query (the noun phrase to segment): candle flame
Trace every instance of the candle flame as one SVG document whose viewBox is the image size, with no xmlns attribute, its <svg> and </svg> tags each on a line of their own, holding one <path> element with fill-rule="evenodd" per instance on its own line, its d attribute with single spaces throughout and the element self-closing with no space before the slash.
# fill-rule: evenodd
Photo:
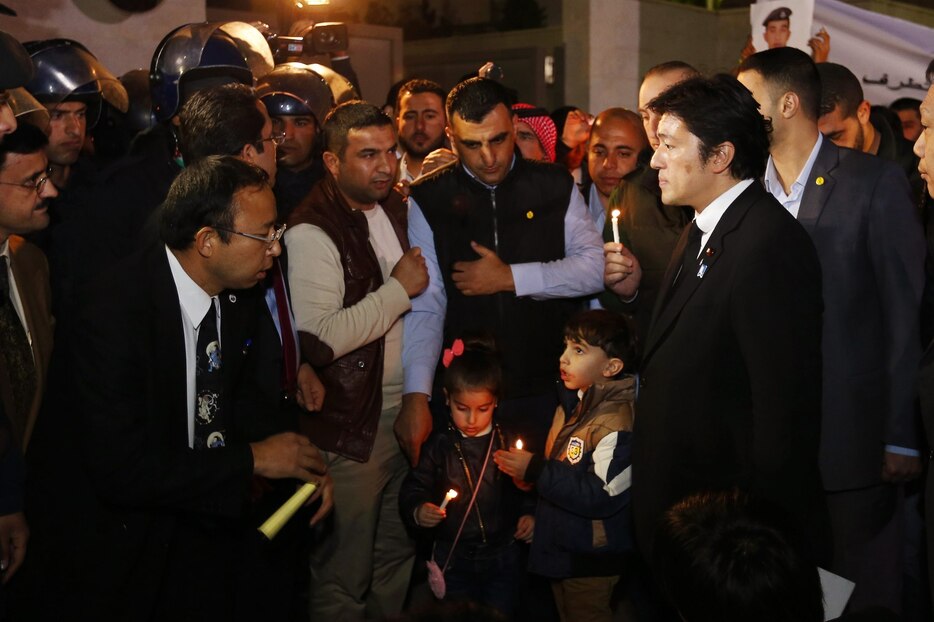
<svg viewBox="0 0 934 622">
<path fill-rule="evenodd" d="M 521 450 L 523 449 L 523 443 L 521 439 L 518 439 L 515 445 L 516 449 Z"/>
<path fill-rule="evenodd" d="M 456 490 L 451 489 L 446 493 L 446 497 L 447 499 L 451 499 L 456 498 L 458 494 Z"/>
<path fill-rule="evenodd" d="M 621 212 L 620 211 L 619 209 L 615 209 L 611 211 L 612 218 L 617 218 L 619 217 Z"/>
</svg>

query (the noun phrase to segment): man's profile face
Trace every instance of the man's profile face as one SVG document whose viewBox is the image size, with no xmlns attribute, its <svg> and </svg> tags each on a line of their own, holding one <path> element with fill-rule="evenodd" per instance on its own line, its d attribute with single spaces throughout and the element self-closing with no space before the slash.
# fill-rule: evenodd
<svg viewBox="0 0 934 622">
<path fill-rule="evenodd" d="M 261 131 L 261 139 L 262 153 L 258 149 L 254 163 L 267 173 L 270 186 L 274 186 L 276 177 L 277 169 L 276 159 L 277 157 L 277 147 L 272 138 L 275 134 L 273 127 L 272 121 L 268 115 L 265 106 L 261 101 L 257 100 L 256 105 L 263 115 L 265 121 Z"/>
<path fill-rule="evenodd" d="M 844 117 L 838 104 L 832 111 L 822 115 L 818 121 L 818 127 L 821 133 L 839 147 L 844 147 L 862 151 L 864 146 L 864 132 L 856 114 Z"/>
<path fill-rule="evenodd" d="M 648 104 L 656 97 L 675 84 L 684 80 L 687 76 L 681 71 L 670 71 L 651 75 L 645 78 L 640 88 L 638 99 L 639 113 L 642 118 L 644 129 L 650 145 L 653 150 L 657 150 L 659 143 L 656 130 L 661 116 L 649 109 Z"/>
<path fill-rule="evenodd" d="M 352 208 L 364 210 L 372 208 L 376 203 L 384 200 L 392 190 L 398 166 L 396 151 L 397 144 L 394 129 L 390 124 L 353 129 L 348 132 L 346 146 L 342 155 L 328 153 L 324 163 Z"/>
<path fill-rule="evenodd" d="M 212 259 L 213 270 L 223 289 L 248 289 L 265 278 L 273 263 L 273 259 L 281 253 L 281 247 L 278 241 L 270 245 L 263 241 L 230 233 L 228 242 L 220 246 L 219 251 Z M 265 184 L 259 187 L 250 187 L 242 188 L 235 193 L 232 199 L 235 209 L 235 216 L 231 230 L 263 237 L 269 237 L 275 230 L 276 208 L 274 195 L 269 186 Z"/>
<path fill-rule="evenodd" d="M 444 143 L 446 119 L 442 100 L 437 94 L 428 92 L 414 94 L 406 93 L 400 99 L 400 106 L 397 117 L 398 129 L 398 140 L 405 153 L 416 158 L 423 158 L 436 149 L 441 148 Z"/>
<path fill-rule="evenodd" d="M 911 142 L 915 142 L 922 133 L 921 121 L 919 111 L 911 109 L 895 111 L 901 121 L 904 138 Z"/>
<path fill-rule="evenodd" d="M 271 119 L 273 132 L 284 135 L 284 140 L 276 149 L 277 165 L 290 170 L 300 170 L 311 164 L 317 131 L 317 124 L 314 117 L 310 115 L 291 115 L 287 116 L 278 116 Z"/>
<path fill-rule="evenodd" d="M 11 106 L 11 94 L 6 90 L 0 89 L 0 142 L 2 142 L 4 136 L 16 130 L 17 126 L 16 118 Z"/>
<path fill-rule="evenodd" d="M 548 161 L 545 150 L 533 128 L 526 122 L 519 120 L 516 124 L 516 143 L 520 150 L 524 159 L 536 161 Z"/>
<path fill-rule="evenodd" d="M 603 196 L 608 197 L 624 176 L 628 174 L 636 168 L 638 155 L 647 144 L 641 129 L 624 119 L 608 118 L 593 127 L 589 143 L 588 167 L 590 176 L 598 190 Z"/>
<path fill-rule="evenodd" d="M 920 112 L 922 130 L 914 146 L 914 154 L 920 158 L 918 168 L 930 196 L 934 197 L 934 87 L 930 87 L 921 107 Z"/>
<path fill-rule="evenodd" d="M 57 104 L 50 104 L 46 106 L 50 115 L 49 128 L 49 142 L 46 150 L 50 163 L 60 166 L 71 166 L 77 161 L 84 143 L 87 129 L 87 105 L 82 102 L 64 102 Z"/>
<path fill-rule="evenodd" d="M 769 49 L 777 48 L 786 46 L 790 36 L 790 20 L 785 19 L 783 20 L 774 20 L 767 22 L 763 36 Z"/>
<path fill-rule="evenodd" d="M 515 139 L 515 126 L 512 111 L 502 104 L 498 104 L 478 123 L 473 123 L 462 118 L 459 114 L 455 113 L 450 121 L 449 134 L 452 146 L 458 155 L 463 165 L 484 184 L 494 187 L 504 180 L 510 169 L 514 155 Z"/>
<path fill-rule="evenodd" d="M 51 181 L 44 182 L 38 194 L 34 186 L 38 181 L 46 176 L 48 161 L 43 150 L 29 154 L 7 153 L 4 164 L 0 171 L 0 211 L 0 241 L 12 234 L 22 235 L 44 229 L 50 223 L 47 208 L 48 199 L 59 195 Z"/>
<path fill-rule="evenodd" d="M 658 177 L 663 203 L 667 205 L 688 205 L 696 209 L 704 209 L 707 204 L 706 198 L 708 194 L 711 177 L 707 170 L 706 163 L 701 159 L 700 150 L 701 142 L 678 117 L 664 113 L 658 125 L 658 135 L 660 144 L 651 161 L 651 166 L 659 171 Z"/>
</svg>

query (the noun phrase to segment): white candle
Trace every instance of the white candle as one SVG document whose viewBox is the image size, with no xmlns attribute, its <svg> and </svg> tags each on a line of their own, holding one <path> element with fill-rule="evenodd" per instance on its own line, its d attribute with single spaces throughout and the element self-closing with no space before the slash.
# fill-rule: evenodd
<svg viewBox="0 0 934 622">
<path fill-rule="evenodd" d="M 444 511 L 447 506 L 448 502 L 456 497 L 458 493 L 455 490 L 451 489 L 446 493 L 445 498 L 440 506 L 440 510 Z"/>
<path fill-rule="evenodd" d="M 614 242 L 618 244 L 620 243 L 620 239 L 618 221 L 620 214 L 620 210 L 614 209 L 611 213 L 612 229 Z"/>
<path fill-rule="evenodd" d="M 515 444 L 515 448 L 518 450 L 522 450 L 523 448 L 523 443 L 521 439 L 518 439 Z"/>
</svg>

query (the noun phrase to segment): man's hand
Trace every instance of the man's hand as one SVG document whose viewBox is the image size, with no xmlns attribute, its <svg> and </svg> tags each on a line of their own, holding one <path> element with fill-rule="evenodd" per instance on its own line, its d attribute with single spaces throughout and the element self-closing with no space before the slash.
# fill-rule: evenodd
<svg viewBox="0 0 934 622">
<path fill-rule="evenodd" d="M 421 393 L 410 393 L 403 395 L 401 408 L 394 425 L 394 432 L 403 452 L 408 458 L 413 468 L 417 466 L 422 445 L 429 435 L 432 428 L 432 418 L 428 404 L 429 396 Z"/>
<path fill-rule="evenodd" d="M 410 188 L 411 182 L 406 179 L 402 179 L 395 185 L 395 189 L 406 198 L 410 196 Z"/>
<path fill-rule="evenodd" d="M 830 50 L 830 35 L 823 26 L 816 35 L 808 41 L 808 45 L 812 50 L 812 58 L 815 63 L 820 63 L 828 61 Z"/>
<path fill-rule="evenodd" d="M 520 450 L 513 447 L 508 450 L 496 450 L 493 457 L 495 462 L 500 470 L 510 476 L 517 479 L 524 480 L 527 468 L 533 454 L 525 450 Z"/>
<path fill-rule="evenodd" d="M 416 510 L 416 522 L 420 527 L 429 528 L 436 526 L 446 517 L 446 511 L 431 503 L 424 503 Z"/>
<path fill-rule="evenodd" d="M 515 286 L 511 269 L 491 250 L 477 243 L 472 241 L 470 246 L 481 258 L 473 261 L 462 261 L 454 263 L 452 278 L 457 288 L 464 294 L 468 296 L 487 295 L 505 291 L 511 292 L 515 290 Z"/>
<path fill-rule="evenodd" d="M 304 505 L 310 505 L 320 498 L 321 500 L 321 505 L 317 511 L 310 520 L 309 527 L 312 527 L 327 516 L 334 507 L 333 494 L 333 481 L 330 475 L 326 474 L 321 480 L 315 492 Z"/>
<path fill-rule="evenodd" d="M 515 539 L 520 540 L 527 543 L 531 543 L 534 530 L 534 515 L 524 515 L 519 518 L 516 531 L 514 535 Z"/>
<path fill-rule="evenodd" d="M 410 298 L 417 296 L 428 286 L 429 278 L 426 263 L 419 247 L 414 247 L 405 252 L 393 268 L 390 276 L 399 281 Z"/>
<path fill-rule="evenodd" d="M 422 168 L 419 177 L 427 175 L 436 170 L 452 162 L 457 161 L 458 157 L 453 151 L 445 148 L 440 148 L 433 151 L 426 156 L 422 163 Z"/>
<path fill-rule="evenodd" d="M 604 283 L 607 288 L 622 299 L 630 299 L 637 293 L 642 277 L 642 270 L 638 260 L 632 252 L 621 243 L 607 242 L 604 246 L 604 258 L 605 262 Z"/>
<path fill-rule="evenodd" d="M 746 60 L 750 56 L 756 53 L 755 47 L 753 43 L 753 38 L 751 34 L 747 38 L 744 46 L 741 51 L 739 56 L 739 60 L 738 64 L 740 64 Z"/>
<path fill-rule="evenodd" d="M 590 135 L 591 127 L 591 117 L 586 113 L 579 110 L 571 110 L 568 114 L 566 118 L 561 138 L 561 141 L 572 150 L 587 141 Z"/>
<path fill-rule="evenodd" d="M 307 363 L 303 363 L 298 367 L 296 401 L 301 407 L 310 412 L 318 411 L 322 408 L 325 395 L 325 387 L 312 367 Z"/>
<path fill-rule="evenodd" d="M 250 443 L 253 456 L 255 474 L 272 479 L 294 478 L 307 482 L 321 483 L 322 476 L 326 475 L 327 468 L 319 451 L 305 436 L 291 432 L 285 432 L 268 437 L 262 441 Z"/>
<path fill-rule="evenodd" d="M 2 572 L 2 583 L 6 584 L 16 572 L 23 562 L 30 534 L 28 525 L 22 512 L 0 516 L 0 572 Z"/>
<path fill-rule="evenodd" d="M 916 478 L 921 474 L 922 468 L 922 463 L 920 457 L 908 456 L 888 452 L 884 452 L 884 458 L 882 476 L 883 481 L 891 483 L 902 483 L 910 481 Z"/>
</svg>

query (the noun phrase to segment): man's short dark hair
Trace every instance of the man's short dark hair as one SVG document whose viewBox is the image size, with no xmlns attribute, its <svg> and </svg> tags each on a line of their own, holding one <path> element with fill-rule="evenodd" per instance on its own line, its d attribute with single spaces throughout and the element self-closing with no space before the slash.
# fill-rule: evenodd
<svg viewBox="0 0 934 622">
<path fill-rule="evenodd" d="M 830 113 L 838 106 L 843 119 L 855 116 L 858 108 L 864 100 L 864 93 L 859 80 L 847 67 L 835 63 L 825 62 L 817 65 L 821 83 L 821 100 L 820 111 L 822 115 Z"/>
<path fill-rule="evenodd" d="M 397 116 L 400 114 L 401 100 L 406 94 L 417 95 L 415 94 L 430 93 L 438 96 L 443 107 L 448 93 L 438 83 L 431 80 L 423 79 L 412 79 L 402 85 L 397 94 L 395 101 L 394 111 Z"/>
<path fill-rule="evenodd" d="M 619 358 L 623 363 L 623 373 L 634 373 L 638 364 L 638 346 L 635 332 L 626 317 L 618 313 L 602 309 L 596 309 L 578 313 L 569 320 L 565 327 L 564 336 L 565 340 L 583 341 L 593 347 L 599 347 L 609 358 Z"/>
<path fill-rule="evenodd" d="M 48 143 L 48 139 L 44 132 L 35 126 L 21 121 L 15 131 L 3 137 L 2 142 L 0 142 L 0 169 L 6 164 L 7 153 L 22 155 L 32 154 L 43 150 Z"/>
<path fill-rule="evenodd" d="M 895 100 L 888 107 L 893 111 L 898 112 L 906 110 L 910 110 L 918 113 L 920 112 L 921 100 L 914 98 L 903 97 Z"/>
<path fill-rule="evenodd" d="M 816 65 L 808 54 L 796 48 L 790 47 L 779 47 L 755 53 L 742 62 L 738 72 L 751 71 L 759 73 L 768 85 L 769 96 L 774 99 L 789 91 L 794 92 L 798 97 L 801 109 L 808 119 L 816 121 L 821 113 L 821 78 Z"/>
<path fill-rule="evenodd" d="M 763 118 L 751 93 L 732 76 L 721 74 L 712 78 L 698 77 L 688 79 L 672 86 L 649 103 L 648 107 L 660 115 L 667 113 L 680 119 L 691 133 L 699 139 L 701 160 L 707 162 L 718 144 L 729 141 L 735 148 L 730 170 L 731 176 L 736 180 L 757 179 L 764 174 L 768 156 L 771 123 Z"/>
<path fill-rule="evenodd" d="M 780 511 L 758 502 L 751 502 L 743 492 L 699 492 L 674 505 L 664 516 L 656 532 L 653 560 L 661 587 L 685 622 L 822 622 L 824 614 L 823 596 L 817 567 L 807 556 L 778 516 Z"/>
<path fill-rule="evenodd" d="M 642 79 L 643 83 L 648 78 L 656 75 L 660 75 L 675 72 L 683 73 L 687 77 L 692 77 L 699 76 L 700 72 L 691 65 L 683 61 L 677 60 L 672 60 L 661 63 L 650 68 L 644 75 Z"/>
<path fill-rule="evenodd" d="M 229 241 L 230 234 L 220 229 L 233 229 L 233 223 L 238 208 L 233 197 L 240 189 L 268 187 L 268 176 L 264 170 L 235 156 L 206 156 L 187 166 L 174 181 L 165 200 L 160 209 L 160 234 L 163 241 L 170 248 L 180 250 L 187 248 L 192 244 L 197 231 L 206 226 L 218 228 L 218 234 L 225 243 Z"/>
<path fill-rule="evenodd" d="M 477 77 L 466 80 L 455 86 L 447 96 L 446 107 L 447 119 L 452 119 L 455 113 L 468 122 L 479 123 L 495 108 L 501 104 L 510 110 L 512 98 L 507 89 L 497 81 L 490 79 Z"/>
<path fill-rule="evenodd" d="M 193 94 L 180 111 L 179 146 L 186 163 L 190 164 L 211 155 L 238 155 L 246 145 L 254 145 L 261 154 L 267 146 L 262 140 L 262 130 L 265 124 L 265 117 L 257 106 L 258 100 L 251 88 L 239 83 L 231 83 L 205 89 Z"/>
<path fill-rule="evenodd" d="M 361 100 L 353 100 L 344 103 L 331 110 L 324 122 L 325 150 L 335 154 L 343 160 L 347 144 L 347 138 L 350 131 L 374 126 L 378 127 L 393 126 L 392 120 L 377 106 Z"/>
</svg>

